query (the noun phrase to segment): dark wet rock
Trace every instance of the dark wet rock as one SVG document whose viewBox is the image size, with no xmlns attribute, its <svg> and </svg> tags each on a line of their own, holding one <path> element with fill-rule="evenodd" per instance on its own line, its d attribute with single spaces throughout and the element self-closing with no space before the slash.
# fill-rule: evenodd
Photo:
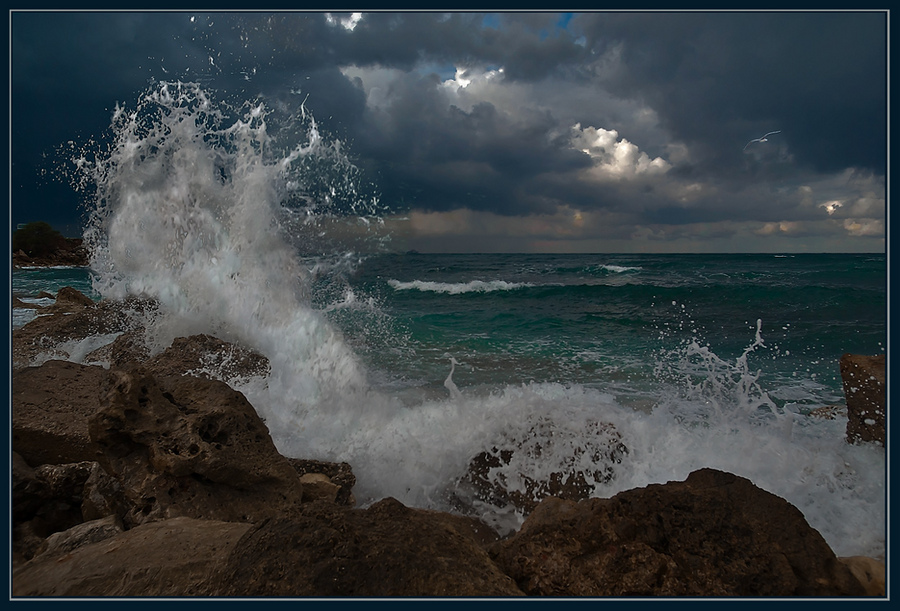
<svg viewBox="0 0 900 611">
<path fill-rule="evenodd" d="M 596 485 L 609 482 L 614 475 L 616 467 L 629 451 L 621 440 L 621 435 L 610 423 L 591 423 L 585 432 L 595 433 L 585 442 L 579 442 L 574 445 L 567 464 L 543 477 L 537 478 L 528 473 L 514 472 L 517 453 L 526 452 L 531 459 L 538 459 L 543 449 L 540 441 L 552 438 L 546 431 L 537 430 L 543 423 L 539 423 L 530 429 L 523 439 L 517 439 L 500 449 L 494 447 L 475 456 L 470 463 L 467 474 L 457 485 L 458 503 L 462 511 L 471 502 L 461 497 L 470 497 L 497 507 L 512 505 L 526 516 L 547 496 L 576 501 L 588 498 Z"/>
<path fill-rule="evenodd" d="M 95 307 L 97 303 L 76 289 L 67 286 L 60 288 L 56 295 L 54 303 L 45 309 L 50 312 L 74 312 L 86 307 Z"/>
<path fill-rule="evenodd" d="M 181 516 L 213 520 L 253 522 L 278 513 L 289 512 L 302 501 L 302 487 L 297 473 L 277 451 L 265 426 L 245 397 L 222 382 L 185 376 L 162 377 L 158 380 L 138 368 L 130 371 L 110 370 L 111 387 L 101 402 L 104 407 L 89 419 L 90 438 L 103 450 L 99 460 L 103 469 L 119 481 L 132 507 L 123 518 L 128 527 L 146 522 Z"/>
<path fill-rule="evenodd" d="M 146 344 L 144 336 L 144 329 L 134 329 L 120 334 L 110 343 L 90 352 L 83 358 L 86 363 L 104 363 L 111 367 L 122 368 L 148 362 L 150 358 L 150 350 Z"/>
<path fill-rule="evenodd" d="M 786 501 L 753 485 L 749 480 L 713 469 L 702 469 L 691 474 L 684 482 L 671 482 L 623 492 L 609 499 L 593 499 L 577 502 L 546 498 L 528 518 L 516 535 L 491 547 L 491 556 L 528 595 L 553 596 L 852 596 L 865 594 L 862 585 L 838 559 L 818 532 L 809 526 L 800 511 Z"/>
<path fill-rule="evenodd" d="M 257 525 L 245 535 L 236 547 L 224 569 L 219 594 L 229 596 L 515 596 L 522 594 L 509 577 L 502 573 L 490 559 L 483 547 L 471 534 L 472 522 L 458 516 L 408 508 L 393 499 L 385 499 L 364 510 L 350 510 L 331 504 L 318 502 L 305 505 L 302 513 L 289 519 L 271 519 Z"/>
<path fill-rule="evenodd" d="M 30 558 L 36 551 L 43 539 L 57 532 L 66 530 L 81 523 L 83 519 L 81 508 L 84 483 L 89 477 L 92 463 L 84 462 L 61 465 L 42 465 L 32 468 L 17 452 L 13 452 L 11 475 L 11 522 L 13 526 L 12 547 L 15 553 L 24 558 Z"/>
<path fill-rule="evenodd" d="M 269 366 L 268 359 L 256 352 L 205 334 L 201 334 L 183 338 L 176 338 L 171 346 L 145 363 L 145 368 L 156 376 L 179 375 L 187 374 L 197 377 L 227 381 L 236 378 L 248 378 L 254 376 L 264 376 L 268 374 Z"/>
<path fill-rule="evenodd" d="M 871 356 L 848 354 L 841 356 L 840 368 L 848 412 L 847 439 L 850 443 L 873 442 L 886 446 L 885 426 L 886 410 L 885 369 L 886 355 Z"/>
</svg>

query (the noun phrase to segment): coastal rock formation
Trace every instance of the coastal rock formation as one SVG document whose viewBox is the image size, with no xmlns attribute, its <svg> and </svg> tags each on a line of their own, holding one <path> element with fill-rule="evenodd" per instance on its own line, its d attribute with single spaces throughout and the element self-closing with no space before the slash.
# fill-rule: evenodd
<svg viewBox="0 0 900 611">
<path fill-rule="evenodd" d="M 101 400 L 102 408 L 88 420 L 91 440 L 103 450 L 98 463 L 121 484 L 132 507 L 123 518 L 127 526 L 180 516 L 226 521 L 254 522 L 279 513 L 288 513 L 302 501 L 302 487 L 298 474 L 276 449 L 265 426 L 245 397 L 222 382 L 184 376 L 169 376 L 156 379 L 139 369 L 128 371 L 111 370 L 112 387 Z"/>
<path fill-rule="evenodd" d="M 852 596 L 865 594 L 862 585 L 836 557 L 819 533 L 809 526 L 800 511 L 781 498 L 760 489 L 744 478 L 708 468 L 691 473 L 684 482 L 671 482 L 623 492 L 609 499 L 590 499 L 576 503 L 552 498 L 545 499 L 525 521 L 518 534 L 491 547 L 491 556 L 526 594 L 548 596 Z"/>
<path fill-rule="evenodd" d="M 870 356 L 850 354 L 843 354 L 840 360 L 840 369 L 848 410 L 847 438 L 849 442 L 876 442 L 886 446 L 885 424 L 886 406 L 885 375 L 885 355 Z"/>
</svg>

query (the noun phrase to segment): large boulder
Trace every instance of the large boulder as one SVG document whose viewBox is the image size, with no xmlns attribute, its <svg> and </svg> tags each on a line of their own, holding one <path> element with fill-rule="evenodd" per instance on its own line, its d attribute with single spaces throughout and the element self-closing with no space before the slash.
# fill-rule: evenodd
<svg viewBox="0 0 900 611">
<path fill-rule="evenodd" d="M 527 595 L 555 596 L 864 596 L 863 586 L 838 559 L 818 532 L 809 526 L 800 511 L 781 498 L 760 489 L 744 478 L 708 468 L 693 472 L 684 482 L 671 482 L 623 492 L 609 499 L 590 499 L 578 502 L 546 498 L 525 521 L 518 534 L 491 547 L 491 556 Z"/>
<path fill-rule="evenodd" d="M 256 525 L 181 517 L 144 524 L 117 534 L 117 523 L 109 520 L 74 528 L 46 546 L 44 551 L 12 571 L 13 596 L 489 596 L 522 596 L 522 592 L 489 558 L 479 537 L 479 525 L 472 520 L 442 513 L 407 508 L 393 499 L 386 499 L 365 510 L 349 509 L 321 501 L 305 504 L 300 513 L 263 520 Z M 66 543 L 77 539 L 85 541 L 78 547 Z"/>
<path fill-rule="evenodd" d="M 64 545 L 54 547 L 12 570 L 12 596 L 40 597 L 124 596 L 196 596 L 211 595 L 207 585 L 216 581 L 222 566 L 243 535 L 251 528 L 252 524 L 193 519 L 182 517 L 142 525 L 118 534 L 100 528 L 101 540 L 72 548 Z M 80 527 L 97 534 L 96 524 Z"/>
<path fill-rule="evenodd" d="M 304 505 L 301 513 L 291 518 L 274 518 L 255 525 L 236 546 L 224 568 L 215 593 L 223 596 L 522 596 L 514 582 L 492 562 L 482 544 L 495 538 L 487 527 L 469 519 L 444 513 L 408 508 L 390 497 L 364 510 L 343 508 L 329 503 L 315 502 Z"/>
<path fill-rule="evenodd" d="M 38 367 L 28 367 L 13 371 L 11 380 L 12 446 L 29 465 L 58 464 L 97 460 L 100 450 L 90 438 L 87 420 L 101 408 L 100 402 L 109 373 L 101 367 L 82 365 L 65 361 L 49 361 Z"/>
<path fill-rule="evenodd" d="M 886 446 L 885 424 L 886 410 L 885 369 L 886 355 L 868 356 L 847 353 L 840 358 L 840 369 L 843 387 L 847 403 L 848 419 L 846 435 L 850 443 L 866 442 L 875 442 Z"/>
<path fill-rule="evenodd" d="M 222 382 L 186 376 L 168 376 L 158 380 L 138 367 L 129 371 L 111 370 L 112 386 L 101 400 L 102 408 L 89 420 L 90 439 L 103 450 L 98 460 L 105 471 L 119 482 L 132 507 L 123 518 L 127 528 L 146 522 L 181 516 L 224 521 L 254 522 L 279 513 L 288 513 L 302 502 L 302 487 L 297 473 L 275 447 L 267 429 L 245 397 Z"/>
</svg>

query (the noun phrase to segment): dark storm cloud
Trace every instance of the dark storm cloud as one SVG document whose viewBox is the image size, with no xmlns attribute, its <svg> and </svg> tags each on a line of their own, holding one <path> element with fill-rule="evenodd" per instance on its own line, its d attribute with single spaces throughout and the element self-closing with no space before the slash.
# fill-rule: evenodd
<svg viewBox="0 0 900 611">
<path fill-rule="evenodd" d="M 633 223 L 617 232 L 624 236 L 644 225 L 821 220 L 828 202 L 827 220 L 849 215 L 854 200 L 883 200 L 886 163 L 886 17 L 884 13 L 562 13 L 367 13 L 361 18 L 316 12 L 260 13 L 18 13 L 11 16 L 13 222 L 27 222 L 34 213 L 55 224 L 72 215 L 76 194 L 42 175 L 52 161 L 52 151 L 66 141 L 95 137 L 106 130 L 115 104 L 133 105 L 139 94 L 158 80 L 194 80 L 232 102 L 261 98 L 271 105 L 304 103 L 325 134 L 344 140 L 351 157 L 391 211 L 446 212 L 462 208 L 509 217 L 568 210 L 603 211 Z M 782 132 L 764 145 L 743 150 L 744 143 L 774 129 Z M 868 178 L 851 181 L 841 176 L 850 170 Z"/>
<path fill-rule="evenodd" d="M 620 69 L 609 79 L 609 85 L 622 94 L 649 99 L 671 133 L 705 152 L 703 163 L 715 167 L 732 167 L 741 161 L 741 150 L 734 144 L 754 138 L 770 130 L 780 129 L 800 164 L 825 173 L 853 166 L 884 172 L 886 157 L 885 139 L 886 127 L 886 16 L 881 13 L 737 13 L 581 14 L 572 21 L 583 30 L 593 51 L 606 54 L 618 46 L 622 60 Z"/>
</svg>

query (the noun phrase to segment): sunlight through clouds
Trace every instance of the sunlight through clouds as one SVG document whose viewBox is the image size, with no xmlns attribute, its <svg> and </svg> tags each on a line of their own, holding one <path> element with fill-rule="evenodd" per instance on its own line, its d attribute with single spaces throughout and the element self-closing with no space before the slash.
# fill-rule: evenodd
<svg viewBox="0 0 900 611">
<path fill-rule="evenodd" d="M 594 169 L 599 176 L 621 179 L 634 177 L 640 175 L 653 175 L 666 173 L 672 166 L 660 156 L 652 159 L 635 145 L 624 138 L 619 139 L 618 131 L 590 126 L 582 128 L 580 123 L 576 123 L 572 128 L 574 135 L 572 139 L 572 146 L 590 156 L 594 164 Z"/>
</svg>

